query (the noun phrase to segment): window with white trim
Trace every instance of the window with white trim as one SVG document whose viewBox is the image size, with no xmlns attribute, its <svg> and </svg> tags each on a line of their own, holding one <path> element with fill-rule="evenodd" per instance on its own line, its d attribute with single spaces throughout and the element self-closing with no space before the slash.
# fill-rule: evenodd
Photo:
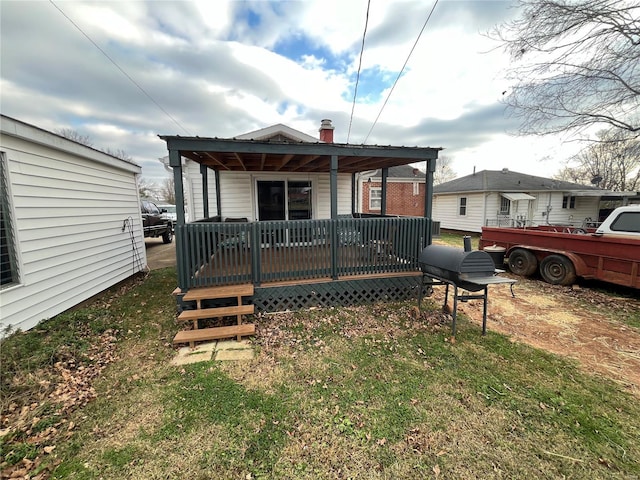
<svg viewBox="0 0 640 480">
<path fill-rule="evenodd" d="M 413 195 L 416 196 L 420 194 L 419 182 L 413 182 Z"/>
<path fill-rule="evenodd" d="M 575 208 L 576 198 L 575 196 L 568 195 L 564 195 L 563 198 L 562 208 L 565 209 L 570 208 L 568 209 L 573 209 Z"/>
<path fill-rule="evenodd" d="M 382 188 L 378 187 L 370 187 L 369 194 L 369 210 L 380 210 L 382 201 Z"/>
<path fill-rule="evenodd" d="M 509 215 L 510 211 L 511 201 L 507 198 L 503 196 L 501 196 L 500 209 L 499 214 L 502 215 Z"/>
<path fill-rule="evenodd" d="M 19 282 L 16 258 L 16 249 L 13 223 L 11 213 L 11 199 L 9 191 L 8 163 L 4 152 L 0 152 L 0 287 L 8 286 Z"/>
<path fill-rule="evenodd" d="M 460 197 L 459 200 L 459 215 L 462 216 L 466 216 L 467 210 L 467 197 Z"/>
</svg>

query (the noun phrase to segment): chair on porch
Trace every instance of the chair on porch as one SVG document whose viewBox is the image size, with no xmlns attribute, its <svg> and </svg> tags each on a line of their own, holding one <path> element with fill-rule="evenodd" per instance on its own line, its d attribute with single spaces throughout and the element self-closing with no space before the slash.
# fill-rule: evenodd
<svg viewBox="0 0 640 480">
<path fill-rule="evenodd" d="M 224 248 L 229 249 L 236 248 L 243 248 L 248 245 L 247 236 L 247 229 L 237 230 L 230 233 L 224 235 L 224 238 L 221 239 L 218 244 L 218 248 Z M 248 218 L 245 217 L 239 218 L 228 217 L 224 219 L 224 223 L 248 223 Z"/>
</svg>

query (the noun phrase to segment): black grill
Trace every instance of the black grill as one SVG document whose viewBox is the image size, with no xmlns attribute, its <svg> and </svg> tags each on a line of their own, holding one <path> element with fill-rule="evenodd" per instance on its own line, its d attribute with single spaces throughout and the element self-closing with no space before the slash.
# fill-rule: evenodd
<svg viewBox="0 0 640 480">
<path fill-rule="evenodd" d="M 431 291 L 434 285 L 445 285 L 446 287 L 443 309 L 447 309 L 449 286 L 454 286 L 454 307 L 452 313 L 452 337 L 455 338 L 457 309 L 457 302 L 480 299 L 484 301 L 482 334 L 486 334 L 488 284 L 508 284 L 513 285 L 516 281 L 511 279 L 497 276 L 502 270 L 496 270 L 492 257 L 485 251 L 471 250 L 470 238 L 466 236 L 463 250 L 453 247 L 438 245 L 430 245 L 424 248 L 419 256 L 419 265 L 423 274 L 422 288 L 420 292 L 419 307 L 421 309 L 422 297 L 425 291 Z M 458 288 L 468 292 L 484 291 L 482 294 L 471 295 L 467 293 L 458 294 Z"/>
</svg>

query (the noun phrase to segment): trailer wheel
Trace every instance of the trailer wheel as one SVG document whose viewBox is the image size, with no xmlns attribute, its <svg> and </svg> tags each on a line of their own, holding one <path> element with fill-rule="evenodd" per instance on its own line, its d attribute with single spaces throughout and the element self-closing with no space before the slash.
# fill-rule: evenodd
<svg viewBox="0 0 640 480">
<path fill-rule="evenodd" d="M 550 255 L 543 259 L 540 265 L 540 274 L 546 282 L 556 285 L 570 285 L 574 283 L 576 279 L 576 275 L 574 265 L 567 257 L 560 255 Z"/>
<path fill-rule="evenodd" d="M 537 260 L 534 254 L 528 250 L 519 248 L 512 251 L 509 256 L 508 262 L 510 270 L 514 273 L 521 276 L 531 276 L 536 270 L 538 265 Z"/>
</svg>

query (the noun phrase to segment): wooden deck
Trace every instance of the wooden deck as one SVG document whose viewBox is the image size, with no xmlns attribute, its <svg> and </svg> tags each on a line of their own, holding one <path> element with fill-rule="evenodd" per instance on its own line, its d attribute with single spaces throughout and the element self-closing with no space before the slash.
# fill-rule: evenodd
<svg viewBox="0 0 640 480">
<path fill-rule="evenodd" d="M 265 285 L 286 282 L 294 283 L 298 282 L 313 283 L 333 280 L 331 273 L 331 249 L 329 245 L 293 245 L 261 248 L 259 265 L 261 284 Z M 338 250 L 338 279 L 351 278 L 368 278 L 397 276 L 401 273 L 411 275 L 416 273 L 406 271 L 407 261 L 395 256 L 392 246 L 381 242 L 376 242 L 365 246 L 357 245 L 341 246 Z M 248 248 L 226 248 L 219 250 L 209 258 L 208 262 L 200 267 L 194 276 L 198 278 L 216 278 L 219 284 L 235 284 L 250 283 L 252 279 L 252 257 Z"/>
</svg>

